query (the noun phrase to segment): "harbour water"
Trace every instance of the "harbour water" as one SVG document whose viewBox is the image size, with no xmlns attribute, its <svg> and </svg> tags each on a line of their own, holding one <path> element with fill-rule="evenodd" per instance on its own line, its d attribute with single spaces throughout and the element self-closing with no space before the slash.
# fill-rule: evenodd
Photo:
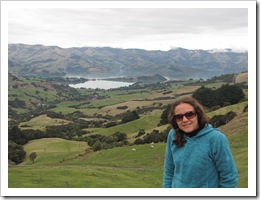
<svg viewBox="0 0 260 200">
<path fill-rule="evenodd" d="M 117 88 L 130 86 L 131 85 L 135 83 L 124 82 L 112 81 L 100 80 L 96 79 L 98 80 L 93 80 L 82 83 L 76 84 L 72 84 L 68 85 L 71 87 L 78 88 L 86 88 L 97 89 L 95 88 L 102 89 L 112 89 Z"/>
</svg>

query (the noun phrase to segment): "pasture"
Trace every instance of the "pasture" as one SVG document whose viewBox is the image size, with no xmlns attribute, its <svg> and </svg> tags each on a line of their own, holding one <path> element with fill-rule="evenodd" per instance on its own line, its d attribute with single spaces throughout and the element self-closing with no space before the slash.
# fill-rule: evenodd
<svg viewBox="0 0 260 200">
<path fill-rule="evenodd" d="M 155 148 L 151 148 L 150 144 L 124 146 L 93 152 L 87 144 L 87 142 L 79 141 L 66 140 L 58 138 L 44 138 L 31 141 L 24 145 L 24 149 L 27 153 L 26 158 L 23 162 L 18 165 L 8 167 L 8 187 L 11 188 L 122 188 L 161 188 L 162 184 L 165 143 L 158 143 L 154 144 Z M 186 86 L 179 84 L 173 84 L 167 89 L 173 92 L 165 94 L 166 90 L 158 89 L 152 90 L 148 89 L 129 91 L 125 90 L 121 91 L 116 90 L 106 91 L 99 90 L 94 91 L 105 98 L 95 99 L 90 102 L 87 100 L 76 101 L 72 100 L 59 103 L 51 110 L 58 113 L 66 114 L 79 111 L 93 118 L 98 114 L 104 116 L 107 114 L 114 116 L 127 111 L 116 108 L 120 106 L 127 106 L 127 110 L 135 110 L 137 107 L 144 108 L 155 107 L 152 111 L 146 112 L 141 114 L 139 119 L 123 124 L 108 128 L 85 128 L 89 133 L 83 136 L 98 134 L 105 135 L 111 135 L 118 131 L 126 133 L 129 142 L 133 143 L 139 130 L 144 129 L 146 134 L 155 129 L 162 131 L 166 129 L 168 125 L 158 126 L 163 111 L 162 107 L 172 102 L 175 95 L 190 94 L 200 86 Z M 227 136 L 239 173 L 239 179 L 238 188 L 248 188 L 248 113 L 242 111 L 248 102 L 244 101 L 237 104 L 224 107 L 208 113 L 209 118 L 219 114 L 223 115 L 230 111 L 236 112 L 237 116 L 225 125 L 218 128 Z M 27 128 L 44 130 L 45 126 L 58 125 L 69 123 L 69 121 L 54 118 L 50 118 L 45 115 L 40 115 L 28 121 L 20 123 L 19 126 L 23 128 Z M 30 161 L 29 156 L 31 152 L 36 152 L 37 156 L 34 163 Z M 221 83 L 209 83 L 207 87 L 219 87 Z M 237 77 L 236 81 L 240 80 L 244 80 L 245 77 Z M 161 97 L 168 97 L 164 99 L 156 99 Z M 47 96 L 47 98 L 52 98 L 52 96 Z"/>
<path fill-rule="evenodd" d="M 165 145 L 164 143 L 156 144 L 154 149 L 149 146 L 151 145 L 138 145 L 103 150 L 84 155 L 80 146 L 77 151 L 72 152 L 66 156 L 66 152 L 68 152 L 68 143 L 64 140 L 63 146 L 60 140 L 53 139 L 52 145 L 48 144 L 41 146 L 40 149 L 46 149 L 44 154 L 44 152 L 37 151 L 38 147 L 36 144 L 34 151 L 40 154 L 38 155 L 34 164 L 27 158 L 23 164 L 15 167 L 9 167 L 9 187 L 14 188 L 26 187 L 33 188 L 60 188 L 67 187 L 66 182 L 68 183 L 70 188 L 160 188 L 162 183 L 163 167 L 163 162 Z M 27 144 L 24 148 L 30 149 L 31 145 Z M 44 141 L 35 141 L 35 144 L 40 143 Z M 135 147 L 136 151 L 131 150 Z M 76 143 L 71 146 L 77 146 Z M 70 157 L 74 154 L 74 158 Z"/>
<path fill-rule="evenodd" d="M 151 148 L 150 144 L 126 146 L 94 152 L 84 151 L 89 148 L 85 142 L 70 141 L 56 138 L 48 138 L 31 141 L 24 146 L 27 153 L 27 157 L 25 161 L 17 166 L 10 166 L 8 174 L 10 188 L 28 187 L 29 188 L 61 188 L 65 187 L 78 188 L 160 188 L 162 183 L 165 143 L 155 143 L 155 148 Z M 219 128 L 223 133 L 227 135 L 230 145 L 239 173 L 239 188 L 246 188 L 248 185 L 248 155 L 247 114 L 241 111 L 247 102 L 243 102 L 236 105 L 229 106 L 220 110 L 214 111 L 216 113 L 224 113 L 229 110 L 235 110 L 238 114 L 232 121 Z M 36 152 L 38 156 L 33 164 L 28 158 L 30 152 Z M 135 132 L 129 128 L 135 126 L 133 122 L 124 125 L 126 130 L 131 130 L 127 133 Z M 137 124 L 148 124 L 146 123 L 134 122 Z M 109 132 L 103 132 L 103 134 L 109 134 Z M 155 111 L 154 116 L 158 115 Z M 115 130 L 110 129 L 111 133 Z"/>
</svg>

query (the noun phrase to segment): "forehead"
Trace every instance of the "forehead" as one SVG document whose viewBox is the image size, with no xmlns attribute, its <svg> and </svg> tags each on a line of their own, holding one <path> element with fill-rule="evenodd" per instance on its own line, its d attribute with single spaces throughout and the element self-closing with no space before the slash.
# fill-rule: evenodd
<svg viewBox="0 0 260 200">
<path fill-rule="evenodd" d="M 175 107 L 175 114 L 184 114 L 186 112 L 194 110 L 193 106 L 187 103 L 182 103 L 178 105 Z"/>
</svg>

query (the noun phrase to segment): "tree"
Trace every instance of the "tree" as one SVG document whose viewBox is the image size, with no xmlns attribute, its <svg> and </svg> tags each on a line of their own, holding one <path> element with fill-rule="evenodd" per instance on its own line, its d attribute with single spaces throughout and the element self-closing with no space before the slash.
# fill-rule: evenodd
<svg viewBox="0 0 260 200">
<path fill-rule="evenodd" d="M 98 141 L 94 143 L 92 147 L 93 151 L 98 151 L 102 149 L 103 147 L 102 143 L 99 141 Z"/>
<path fill-rule="evenodd" d="M 116 142 L 123 141 L 127 139 L 127 134 L 125 133 L 117 132 L 113 134 L 114 141 Z"/>
<path fill-rule="evenodd" d="M 224 85 L 223 85 L 218 89 L 217 94 L 221 106 L 225 106 L 223 105 L 227 103 L 225 102 L 229 102 L 231 104 L 235 104 L 237 103 L 244 98 L 244 93 L 242 89 L 242 88 L 237 85 L 232 85 L 226 84 Z"/>
<path fill-rule="evenodd" d="M 170 112 L 171 106 L 171 104 L 168 104 L 165 110 L 162 112 L 161 116 L 160 125 L 163 125 L 168 124 L 168 116 Z"/>
<path fill-rule="evenodd" d="M 12 141 L 9 141 L 8 144 L 8 160 L 10 160 L 16 164 L 17 164 L 21 163 L 24 159 L 26 155 L 26 152 L 24 150 L 22 145 L 19 145 Z"/>
<path fill-rule="evenodd" d="M 204 86 L 202 86 L 202 87 L 198 89 L 193 93 L 192 97 L 196 99 L 205 106 L 210 108 L 211 107 L 216 106 L 214 105 L 218 105 L 216 101 L 217 100 L 216 97 L 216 93 L 210 88 L 208 88 Z"/>
<path fill-rule="evenodd" d="M 215 90 L 210 89 L 203 86 L 197 90 L 193 93 L 192 97 L 196 99 L 202 104 L 207 107 L 211 108 L 216 106 L 220 106 L 222 107 L 227 105 L 231 105 L 235 104 L 244 99 L 244 94 L 243 90 L 240 86 L 236 85 L 223 84 L 220 88 L 219 88 Z"/>
<path fill-rule="evenodd" d="M 10 140 L 19 145 L 23 145 L 27 143 L 28 141 L 27 137 L 20 129 L 16 124 L 15 126 L 11 127 L 8 128 L 8 140 Z"/>
<path fill-rule="evenodd" d="M 237 115 L 236 112 L 230 111 L 224 115 L 216 115 L 212 117 L 209 121 L 209 123 L 213 125 L 213 127 L 217 128 L 218 127 L 222 125 L 226 124 L 230 121 Z"/>
<path fill-rule="evenodd" d="M 34 160 L 35 160 L 37 156 L 36 152 L 32 152 L 29 156 L 30 162 L 31 160 L 34 164 Z"/>
<path fill-rule="evenodd" d="M 134 144 L 139 145 L 140 144 L 144 144 L 144 143 L 143 139 L 139 138 L 135 140 L 134 143 Z"/>
<path fill-rule="evenodd" d="M 126 123 L 140 118 L 137 112 L 135 111 L 131 111 L 133 112 L 129 112 L 125 113 L 125 114 L 122 119 L 121 121 L 122 123 Z"/>
</svg>

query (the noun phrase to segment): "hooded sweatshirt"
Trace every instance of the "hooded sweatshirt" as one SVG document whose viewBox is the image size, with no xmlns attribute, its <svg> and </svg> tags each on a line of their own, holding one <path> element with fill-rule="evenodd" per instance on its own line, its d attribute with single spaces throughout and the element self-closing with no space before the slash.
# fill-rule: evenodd
<svg viewBox="0 0 260 200">
<path fill-rule="evenodd" d="M 238 180 L 237 181 L 238 173 L 226 136 L 213 127 L 208 123 L 203 129 L 198 132 L 195 136 L 191 137 L 184 135 L 184 139 L 187 141 L 182 147 L 178 147 L 172 142 L 174 137 L 175 130 L 171 129 L 168 136 L 165 155 L 163 185 L 164 188 L 233 188 L 237 186 Z"/>
</svg>

